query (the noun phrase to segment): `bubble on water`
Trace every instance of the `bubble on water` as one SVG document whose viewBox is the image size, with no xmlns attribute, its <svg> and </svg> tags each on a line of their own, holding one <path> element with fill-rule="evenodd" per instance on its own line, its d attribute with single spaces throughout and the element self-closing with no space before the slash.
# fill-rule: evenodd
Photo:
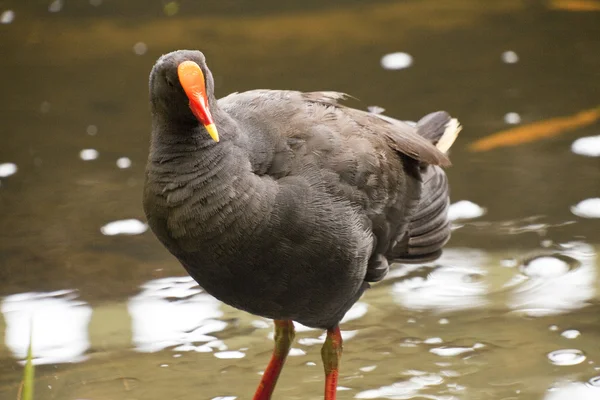
<svg viewBox="0 0 600 400">
<path fill-rule="evenodd" d="M 501 57 L 503 62 L 506 63 L 511 64 L 516 63 L 520 60 L 516 52 L 510 50 L 502 53 Z"/>
<path fill-rule="evenodd" d="M 586 199 L 571 207 L 571 212 L 576 215 L 583 218 L 600 218 L 600 198 L 590 198 Z"/>
<path fill-rule="evenodd" d="M 552 364 L 559 366 L 567 366 L 576 365 L 582 363 L 586 358 L 585 354 L 581 350 L 575 349 L 560 349 L 547 354 L 547 357 Z"/>
<path fill-rule="evenodd" d="M 130 159 L 127 157 L 122 157 L 118 159 L 117 158 L 116 165 L 121 169 L 125 169 L 130 167 L 132 163 Z"/>
<path fill-rule="evenodd" d="M 210 399 L 213 400 L 234 400 L 238 398 L 235 396 L 220 396 Z"/>
<path fill-rule="evenodd" d="M 600 157 L 600 135 L 597 136 L 583 137 L 576 140 L 572 143 L 571 148 L 572 151 L 577 154 L 590 157 Z"/>
<path fill-rule="evenodd" d="M 316 363 L 314 362 L 308 362 L 304 365 L 311 366 L 316 366 Z"/>
<path fill-rule="evenodd" d="M 61 11 L 64 5 L 63 0 L 55 0 L 51 2 L 48 8 L 48 11 L 53 13 Z"/>
<path fill-rule="evenodd" d="M 406 53 L 402 52 L 394 52 L 396 53 L 385 54 L 381 59 L 381 65 L 384 69 L 391 70 L 398 70 L 407 68 L 412 65 L 413 61 L 412 56 Z"/>
<path fill-rule="evenodd" d="M 4 10 L 0 16 L 0 23 L 3 24 L 8 24 L 12 23 L 15 17 L 15 15 L 14 11 L 10 10 Z"/>
<path fill-rule="evenodd" d="M 449 324 L 449 320 L 446 318 L 441 318 L 438 322 L 438 323 L 443 325 L 448 324 Z"/>
<path fill-rule="evenodd" d="M 438 344 L 443 343 L 443 340 L 441 338 L 437 337 L 431 337 L 433 338 L 429 338 L 425 339 L 424 343 L 427 344 Z"/>
<path fill-rule="evenodd" d="M 521 267 L 521 272 L 530 277 L 553 278 L 559 277 L 566 274 L 580 265 L 579 261 L 565 255 L 558 254 L 547 256 L 543 256 L 535 257 L 525 261 Z"/>
<path fill-rule="evenodd" d="M 550 325 L 549 328 L 550 331 L 558 331 L 558 329 L 559 329 L 557 325 Z"/>
<path fill-rule="evenodd" d="M 89 135 L 93 136 L 97 134 L 98 133 L 98 129 L 96 125 L 88 125 L 86 129 L 86 133 Z"/>
<path fill-rule="evenodd" d="M 376 365 L 369 365 L 371 366 L 367 366 L 359 368 L 360 371 L 365 372 L 370 372 L 374 371 L 377 367 Z"/>
<path fill-rule="evenodd" d="M 504 119 L 505 123 L 510 124 L 518 124 L 521 122 L 521 118 L 519 114 L 515 112 L 510 112 L 506 114 L 505 113 Z"/>
<path fill-rule="evenodd" d="M 581 333 L 578 330 L 572 329 L 568 330 L 566 330 L 560 334 L 562 336 L 568 339 L 574 339 L 580 336 Z"/>
<path fill-rule="evenodd" d="M 461 220 L 472 219 L 480 217 L 485 214 L 486 210 L 482 207 L 470 201 L 466 200 L 462 200 L 457 202 L 450 205 L 448 212 L 448 218 L 452 221 Z"/>
<path fill-rule="evenodd" d="M 85 161 L 94 160 L 98 158 L 99 154 L 97 150 L 93 149 L 82 149 L 79 155 L 81 159 Z"/>
<path fill-rule="evenodd" d="M 12 175 L 16 173 L 18 169 L 16 164 L 12 163 L 1 163 L 0 166 L 0 178 L 4 178 Z"/>
<path fill-rule="evenodd" d="M 147 45 L 143 42 L 138 42 L 133 46 L 133 50 L 136 55 L 142 55 L 146 53 L 148 48 L 147 49 Z"/>
<path fill-rule="evenodd" d="M 214 357 L 221 359 L 239 359 L 245 357 L 245 353 L 238 351 L 221 351 L 223 352 L 218 352 L 214 353 Z"/>
<path fill-rule="evenodd" d="M 148 226 L 142 222 L 136 219 L 127 219 L 123 220 L 119 220 L 111 222 L 105 225 L 100 229 L 102 233 L 107 236 L 122 235 L 135 235 L 143 233 L 148 229 Z"/>
</svg>

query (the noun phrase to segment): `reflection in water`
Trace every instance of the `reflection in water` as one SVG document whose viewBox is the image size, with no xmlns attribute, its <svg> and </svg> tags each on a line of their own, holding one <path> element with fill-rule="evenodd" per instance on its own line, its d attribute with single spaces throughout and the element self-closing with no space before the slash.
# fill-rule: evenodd
<svg viewBox="0 0 600 400">
<path fill-rule="evenodd" d="M 121 169 L 125 169 L 130 167 L 132 163 L 130 159 L 127 157 L 121 157 L 117 159 L 116 163 L 117 167 Z"/>
<path fill-rule="evenodd" d="M 0 16 L 0 23 L 3 24 L 10 24 L 14 19 L 15 15 L 14 11 L 10 10 L 7 10 L 1 13 Z"/>
<path fill-rule="evenodd" d="M 6 321 L 6 345 L 16 357 L 22 359 L 26 357 L 31 333 L 34 364 L 50 364 L 70 362 L 77 362 L 85 360 L 84 352 L 89 348 L 88 327 L 92 313 L 92 308 L 85 303 L 77 299 L 76 291 L 68 290 L 47 293 L 24 293 L 6 297 L 2 303 L 1 309 Z"/>
<path fill-rule="evenodd" d="M 580 202 L 571 208 L 572 213 L 580 217 L 587 218 L 600 218 L 600 198 L 590 198 Z"/>
<path fill-rule="evenodd" d="M 470 201 L 466 200 L 462 200 L 457 202 L 450 205 L 448 212 L 448 216 L 451 221 L 470 219 L 477 218 L 485 214 L 486 210 L 482 207 Z"/>
<path fill-rule="evenodd" d="M 427 373 L 420 371 L 412 371 L 414 375 L 407 380 L 394 383 L 388 386 L 384 386 L 377 389 L 364 391 L 357 394 L 354 398 L 361 399 L 374 399 L 381 398 L 399 400 L 418 398 L 436 400 L 453 400 L 458 399 L 454 396 L 444 395 L 438 396 L 419 393 L 422 389 L 434 386 L 439 386 L 444 383 L 444 379 L 441 375 Z"/>
<path fill-rule="evenodd" d="M 363 302 L 356 302 L 351 308 L 344 316 L 340 323 L 341 324 L 354 320 L 358 319 L 364 316 L 367 312 L 368 308 L 368 304 Z M 308 327 L 296 322 L 294 322 L 296 332 L 300 332 L 313 331 L 318 329 Z M 272 332 L 270 338 L 274 338 Z"/>
<path fill-rule="evenodd" d="M 144 223 L 136 219 L 126 219 L 124 220 L 119 220 L 111 222 L 101 227 L 101 233 L 107 236 L 122 235 L 135 235 L 143 233 L 148 229 L 148 226 Z"/>
<path fill-rule="evenodd" d="M 0 178 L 2 178 L 10 176 L 16 173 L 17 172 L 17 168 L 16 164 L 12 163 L 4 163 L 0 164 Z"/>
<path fill-rule="evenodd" d="M 600 135 L 596 136 L 588 137 L 583 137 L 576 140 L 572 143 L 571 149 L 574 153 L 585 156 L 594 157 L 600 157 Z"/>
<path fill-rule="evenodd" d="M 240 351 L 222 351 L 214 353 L 215 358 L 226 359 L 237 359 L 245 357 L 245 353 L 244 353 Z"/>
<path fill-rule="evenodd" d="M 177 346 L 176 351 L 190 351 L 209 352 L 216 348 L 223 350 L 227 349 L 222 342 L 207 334 L 221 331 L 227 326 L 226 322 L 218 320 L 222 313 L 219 308 L 221 304 L 215 298 L 203 292 L 191 277 L 171 277 L 150 281 L 142 285 L 143 291 L 129 300 L 128 309 L 132 319 L 133 340 L 136 350 L 143 352 L 155 352 L 171 346 Z M 195 346 L 200 341 L 203 345 Z"/>
<path fill-rule="evenodd" d="M 99 153 L 97 150 L 93 149 L 89 148 L 91 149 L 84 149 L 80 151 L 79 156 L 82 160 L 87 161 L 98 159 Z"/>
<path fill-rule="evenodd" d="M 470 347 L 463 346 L 455 347 L 444 346 L 430 349 L 430 353 L 443 357 L 452 357 L 467 353 L 471 353 L 478 349 L 484 348 L 486 346 L 481 343 L 476 343 Z"/>
<path fill-rule="evenodd" d="M 513 125 L 521 122 L 521 118 L 519 114 L 515 112 L 510 112 L 506 114 L 505 113 L 504 119 L 505 123 Z"/>
<path fill-rule="evenodd" d="M 593 248 L 585 243 L 574 242 L 562 246 L 564 250 L 552 256 L 537 257 L 525 262 L 522 267 L 522 271 L 527 278 L 517 287 L 509 301 L 509 307 L 526 313 L 530 315 L 551 315 L 565 312 L 586 306 L 588 301 L 592 299 L 595 293 L 596 267 L 595 263 L 596 257 Z"/>
<path fill-rule="evenodd" d="M 391 70 L 396 70 L 403 69 L 407 68 L 412 65 L 413 61 L 412 56 L 406 53 L 402 52 L 397 52 L 393 53 L 387 54 L 381 58 L 381 65 L 384 69 Z"/>
<path fill-rule="evenodd" d="M 393 286 L 394 299 L 404 307 L 418 310 L 432 309 L 444 311 L 484 307 L 487 303 L 486 294 L 489 286 L 481 280 L 486 271 L 482 268 L 487 264 L 487 254 L 482 251 L 471 249 L 448 248 L 436 263 L 439 267 L 434 269 L 425 276 L 415 273 L 414 267 L 408 267 L 402 271 L 406 273 Z"/>
<path fill-rule="evenodd" d="M 547 394 L 544 398 L 544 400 L 596 400 L 600 398 L 600 386 L 597 382 L 599 378 L 592 378 L 589 382 L 585 383 L 578 382 L 574 383 L 560 384 L 549 390 Z"/>
<path fill-rule="evenodd" d="M 512 51 L 509 50 L 502 53 L 501 57 L 503 62 L 505 63 L 512 64 L 516 63 L 520 60 L 516 52 Z"/>
</svg>

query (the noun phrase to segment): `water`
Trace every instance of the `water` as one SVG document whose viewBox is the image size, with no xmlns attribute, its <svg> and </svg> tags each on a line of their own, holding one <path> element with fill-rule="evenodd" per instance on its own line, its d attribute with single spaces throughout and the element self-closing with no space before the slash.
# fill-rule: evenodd
<svg viewBox="0 0 600 400">
<path fill-rule="evenodd" d="M 345 344 L 339 388 L 339 399 L 596 399 L 599 395 L 598 218 L 591 205 L 599 196 L 597 151 L 574 141 L 600 135 L 598 123 L 567 134 L 521 146 L 472 154 L 466 145 L 493 132 L 552 117 L 571 114 L 600 105 L 600 43 L 598 39 L 599 11 L 568 11 L 569 1 L 540 2 L 455 0 L 442 4 L 433 0 L 413 1 L 292 2 L 258 1 L 177 3 L 95 0 L 88 2 L 2 2 L 0 8 L 1 83 L 3 99 L 0 115 L 0 399 L 16 399 L 32 321 L 38 398 L 67 399 L 250 398 L 271 353 L 272 323 L 224 306 L 197 287 L 147 230 L 141 208 L 141 192 L 149 132 L 147 76 L 157 56 L 177 48 L 201 48 L 206 54 L 216 79 L 218 95 L 259 87 L 342 90 L 362 100 L 353 106 L 384 108 L 386 114 L 413 120 L 442 107 L 458 117 L 465 128 L 452 151 L 453 167 L 448 170 L 455 207 L 455 232 L 442 259 L 422 266 L 395 267 L 386 281 L 373 286 L 347 316 L 342 326 Z M 276 399 L 322 399 L 323 374 L 319 359 L 323 332 L 299 326 L 297 338 L 276 392 Z"/>
</svg>

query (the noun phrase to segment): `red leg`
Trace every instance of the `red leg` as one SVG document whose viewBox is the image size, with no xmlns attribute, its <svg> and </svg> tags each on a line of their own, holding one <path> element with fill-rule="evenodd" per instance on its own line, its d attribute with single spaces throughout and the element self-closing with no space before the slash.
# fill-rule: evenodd
<svg viewBox="0 0 600 400">
<path fill-rule="evenodd" d="M 336 400 L 337 383 L 339 368 L 339 363 L 342 353 L 342 338 L 339 326 L 327 330 L 327 337 L 321 351 L 325 372 L 326 379 L 325 384 L 325 400 Z"/>
<path fill-rule="evenodd" d="M 275 320 L 275 345 L 273 353 L 269 363 L 263 375 L 260 383 L 252 400 L 270 400 L 278 378 L 280 374 L 292 344 L 295 334 L 294 326 L 292 320 Z"/>
</svg>

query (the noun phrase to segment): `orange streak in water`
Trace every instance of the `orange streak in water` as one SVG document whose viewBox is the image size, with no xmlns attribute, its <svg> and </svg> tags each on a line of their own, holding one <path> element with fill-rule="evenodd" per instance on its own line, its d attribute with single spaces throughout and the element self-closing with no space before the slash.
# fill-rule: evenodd
<svg viewBox="0 0 600 400">
<path fill-rule="evenodd" d="M 507 130 L 498 132 L 478 140 L 470 144 L 469 149 L 476 152 L 485 151 L 500 147 L 514 146 L 555 136 L 589 125 L 600 119 L 600 107 L 588 110 L 585 110 L 570 116 L 554 118 L 537 122 Z"/>
<path fill-rule="evenodd" d="M 550 8 L 570 11 L 600 11 L 600 2 L 593 0 L 552 0 L 550 3 Z"/>
</svg>

